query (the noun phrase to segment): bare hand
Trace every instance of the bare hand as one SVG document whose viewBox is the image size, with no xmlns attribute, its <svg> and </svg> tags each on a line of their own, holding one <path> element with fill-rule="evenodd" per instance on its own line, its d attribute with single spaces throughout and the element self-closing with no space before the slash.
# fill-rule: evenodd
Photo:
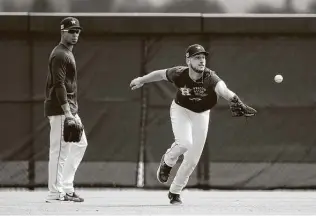
<svg viewBox="0 0 316 216">
<path fill-rule="evenodd" d="M 139 88 L 143 86 L 144 85 L 141 81 L 141 78 L 139 77 L 134 79 L 133 79 L 130 84 L 131 90 L 134 90 Z"/>
</svg>

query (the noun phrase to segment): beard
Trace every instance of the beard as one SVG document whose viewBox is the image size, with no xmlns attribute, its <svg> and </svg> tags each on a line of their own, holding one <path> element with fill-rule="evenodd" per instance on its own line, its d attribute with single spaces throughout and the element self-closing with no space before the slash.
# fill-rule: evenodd
<svg viewBox="0 0 316 216">
<path fill-rule="evenodd" d="M 190 64 L 190 68 L 195 72 L 200 74 L 203 73 L 205 68 L 201 69 L 197 68 L 199 67 L 194 67 L 191 65 Z"/>
<path fill-rule="evenodd" d="M 72 46 L 77 44 L 78 40 L 77 38 L 77 40 L 72 38 L 68 38 L 65 42 L 68 46 Z"/>
<path fill-rule="evenodd" d="M 78 40 L 72 40 L 68 43 L 70 43 L 70 45 L 74 45 L 77 44 Z"/>
</svg>

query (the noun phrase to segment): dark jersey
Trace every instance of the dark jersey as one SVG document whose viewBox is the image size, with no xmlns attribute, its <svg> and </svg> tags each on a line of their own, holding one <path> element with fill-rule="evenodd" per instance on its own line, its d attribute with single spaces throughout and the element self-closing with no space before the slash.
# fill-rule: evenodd
<svg viewBox="0 0 316 216">
<path fill-rule="evenodd" d="M 46 116 L 61 115 L 65 113 L 60 106 L 68 102 L 71 110 L 72 114 L 76 114 L 78 112 L 77 95 L 77 75 L 75 59 L 73 54 L 67 47 L 62 44 L 59 44 L 53 49 L 49 58 L 48 73 L 47 75 L 46 90 L 44 105 L 44 115 Z"/>
<path fill-rule="evenodd" d="M 180 66 L 167 69 L 166 76 L 169 81 L 173 83 L 178 89 L 175 100 L 177 104 L 194 112 L 202 112 L 210 109 L 216 105 L 218 100 L 218 97 L 214 89 L 215 89 L 216 84 L 221 80 L 214 72 L 207 68 L 204 70 L 203 75 L 199 80 L 193 81 L 189 76 L 189 67 Z"/>
</svg>

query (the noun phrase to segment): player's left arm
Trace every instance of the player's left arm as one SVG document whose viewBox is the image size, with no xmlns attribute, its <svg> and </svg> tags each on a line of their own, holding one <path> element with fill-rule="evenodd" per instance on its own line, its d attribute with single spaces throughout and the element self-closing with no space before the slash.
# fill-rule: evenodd
<svg viewBox="0 0 316 216">
<path fill-rule="evenodd" d="M 229 101 L 230 107 L 231 112 L 233 117 L 238 117 L 242 116 L 249 117 L 254 116 L 257 112 L 255 109 L 243 103 L 236 94 L 227 87 L 224 81 L 220 80 L 222 81 L 217 82 L 216 86 L 215 87 L 215 92 L 223 98 Z"/>
<path fill-rule="evenodd" d="M 226 84 L 223 80 L 219 80 L 215 86 L 215 91 L 217 94 L 218 95 L 225 99 L 225 100 L 230 101 L 236 96 L 237 96 L 234 92 L 229 89 Z"/>
<path fill-rule="evenodd" d="M 206 68 L 206 73 L 207 71 L 208 75 L 206 79 L 207 85 L 213 88 L 217 95 L 221 96 L 223 98 L 228 101 L 230 101 L 237 95 L 227 87 L 226 83 L 213 71 L 208 68 Z"/>
<path fill-rule="evenodd" d="M 213 71 L 208 68 L 206 68 L 207 75 L 206 82 L 207 83 L 206 85 L 212 88 L 213 88 L 216 93 L 216 94 L 220 96 L 228 101 L 230 101 L 236 94 L 229 89 L 227 87 L 224 81 Z"/>
<path fill-rule="evenodd" d="M 226 83 L 222 80 L 215 74 L 213 75 L 213 80 L 215 85 L 214 89 L 217 94 L 226 100 L 229 101 L 232 114 L 235 117 L 244 116 L 248 117 L 253 116 L 257 113 L 257 111 L 251 107 L 243 103 L 237 95 L 237 94 L 232 91 L 227 87 Z"/>
</svg>

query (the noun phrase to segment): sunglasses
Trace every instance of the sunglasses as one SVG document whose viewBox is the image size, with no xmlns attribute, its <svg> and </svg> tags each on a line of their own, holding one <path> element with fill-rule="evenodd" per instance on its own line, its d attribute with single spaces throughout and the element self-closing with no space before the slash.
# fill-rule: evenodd
<svg viewBox="0 0 316 216">
<path fill-rule="evenodd" d="M 69 33 L 70 34 L 76 34 L 74 33 L 78 34 L 82 31 L 79 29 L 71 29 L 69 30 L 62 30 Z"/>
</svg>

